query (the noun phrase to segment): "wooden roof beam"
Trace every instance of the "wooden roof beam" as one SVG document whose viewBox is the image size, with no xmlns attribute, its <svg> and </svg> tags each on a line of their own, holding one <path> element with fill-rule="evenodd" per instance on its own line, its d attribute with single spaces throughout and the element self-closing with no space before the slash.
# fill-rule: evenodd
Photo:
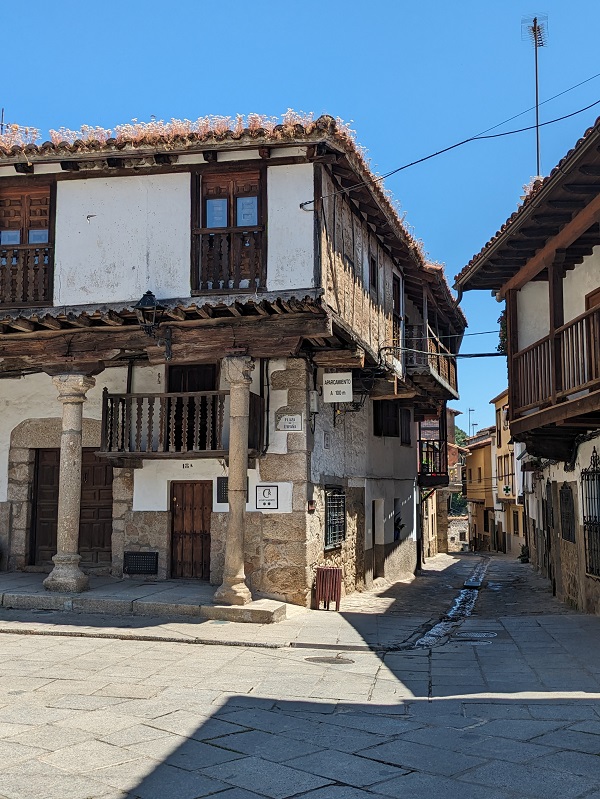
<svg viewBox="0 0 600 799">
<path fill-rule="evenodd" d="M 600 193 L 566 225 L 553 237 L 546 242 L 545 246 L 532 257 L 519 272 L 503 285 L 499 293 L 500 298 L 504 299 L 508 290 L 519 289 L 550 264 L 554 259 L 557 250 L 568 248 L 593 225 L 600 221 Z"/>
</svg>

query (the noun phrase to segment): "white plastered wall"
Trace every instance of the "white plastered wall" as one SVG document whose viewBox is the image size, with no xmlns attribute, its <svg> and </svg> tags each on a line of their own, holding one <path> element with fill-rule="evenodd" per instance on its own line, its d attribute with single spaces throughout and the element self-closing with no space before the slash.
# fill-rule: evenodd
<svg viewBox="0 0 600 799">
<path fill-rule="evenodd" d="M 58 393 L 49 376 L 45 374 L 32 374 L 16 380 L 3 379 L 0 383 L 0 501 L 7 501 L 8 462 L 11 432 L 16 426 L 27 419 L 44 418 L 62 418 L 62 405 L 58 399 Z M 83 406 L 83 418 L 102 419 L 102 390 L 105 385 L 112 392 L 124 392 L 126 384 L 126 368 L 114 368 L 106 370 L 96 377 L 96 386 L 87 393 L 87 399 Z"/>
<path fill-rule="evenodd" d="M 312 164 L 296 164 L 292 165 L 269 167 L 267 173 L 268 230 L 267 276 L 267 291 L 283 291 L 298 288 L 308 288 L 314 286 L 314 215 L 311 205 L 309 211 L 300 209 L 300 203 L 312 200 L 314 196 L 314 169 Z"/>
<path fill-rule="evenodd" d="M 190 175 L 184 173 L 60 181 L 57 187 L 54 305 L 79 305 L 126 301 L 138 301 L 147 290 L 152 290 L 159 299 L 190 296 Z"/>
<path fill-rule="evenodd" d="M 517 294 L 518 346 L 519 350 L 523 349 L 548 335 L 549 331 L 549 304 L 548 285 L 547 281 L 530 281 Z"/>
<path fill-rule="evenodd" d="M 585 296 L 594 290 L 600 288 L 600 246 L 596 246 L 591 256 L 586 257 L 582 263 L 576 266 L 573 270 L 566 273 L 563 283 L 564 322 L 567 323 L 585 312 Z"/>
</svg>

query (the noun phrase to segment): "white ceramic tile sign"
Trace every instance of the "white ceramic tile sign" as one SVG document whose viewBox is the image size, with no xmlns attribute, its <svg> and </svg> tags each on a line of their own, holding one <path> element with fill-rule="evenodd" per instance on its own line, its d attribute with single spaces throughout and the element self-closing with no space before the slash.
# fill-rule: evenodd
<svg viewBox="0 0 600 799">
<path fill-rule="evenodd" d="M 279 510 L 278 493 L 278 485 L 272 485 L 258 484 L 256 487 L 256 506 L 258 510 L 267 510 L 265 509 L 275 510 Z"/>
<path fill-rule="evenodd" d="M 277 416 L 277 422 L 276 427 L 277 431 L 290 432 L 302 432 L 302 414 L 282 414 Z"/>
<path fill-rule="evenodd" d="M 323 401 L 326 403 L 331 403 L 352 402 L 353 398 L 352 377 L 352 372 L 341 372 L 337 373 L 325 373 L 323 377 Z"/>
</svg>

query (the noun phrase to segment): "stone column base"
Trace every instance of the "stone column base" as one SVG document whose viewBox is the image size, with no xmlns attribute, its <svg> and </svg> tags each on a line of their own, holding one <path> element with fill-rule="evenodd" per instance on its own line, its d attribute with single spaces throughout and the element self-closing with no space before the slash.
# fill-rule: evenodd
<svg viewBox="0 0 600 799">
<path fill-rule="evenodd" d="M 43 582 L 44 587 L 49 591 L 62 592 L 69 592 L 80 593 L 89 589 L 89 578 L 79 569 L 80 555 L 72 553 L 58 554 L 53 557 L 54 567 L 51 573 Z"/>
<path fill-rule="evenodd" d="M 214 594 L 214 604 L 239 605 L 244 605 L 249 603 L 253 600 L 250 591 L 244 581 L 238 582 L 233 584 L 229 584 L 224 581 Z"/>
</svg>

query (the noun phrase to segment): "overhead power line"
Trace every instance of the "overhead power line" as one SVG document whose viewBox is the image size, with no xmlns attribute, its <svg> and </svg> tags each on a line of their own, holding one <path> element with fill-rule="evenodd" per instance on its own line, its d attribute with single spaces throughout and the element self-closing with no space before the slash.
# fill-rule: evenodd
<svg viewBox="0 0 600 799">
<path fill-rule="evenodd" d="M 403 165 L 374 178 L 377 183 L 406 169 L 432 159 L 447 152 L 451 151 L 471 142 L 503 137 L 517 134 L 554 124 L 582 113 L 600 104 L 600 99 L 586 106 L 570 113 L 539 124 L 493 134 L 489 132 L 531 111 L 535 106 L 517 114 L 477 134 Z M 543 105 L 596 78 L 600 77 L 600 72 L 538 104 Z M 321 200 L 341 194 L 345 194 L 354 189 L 367 185 L 367 181 L 362 181 L 345 188 L 322 196 Z M 306 211 L 306 206 L 314 204 L 314 199 L 300 203 L 300 208 Z"/>
</svg>

